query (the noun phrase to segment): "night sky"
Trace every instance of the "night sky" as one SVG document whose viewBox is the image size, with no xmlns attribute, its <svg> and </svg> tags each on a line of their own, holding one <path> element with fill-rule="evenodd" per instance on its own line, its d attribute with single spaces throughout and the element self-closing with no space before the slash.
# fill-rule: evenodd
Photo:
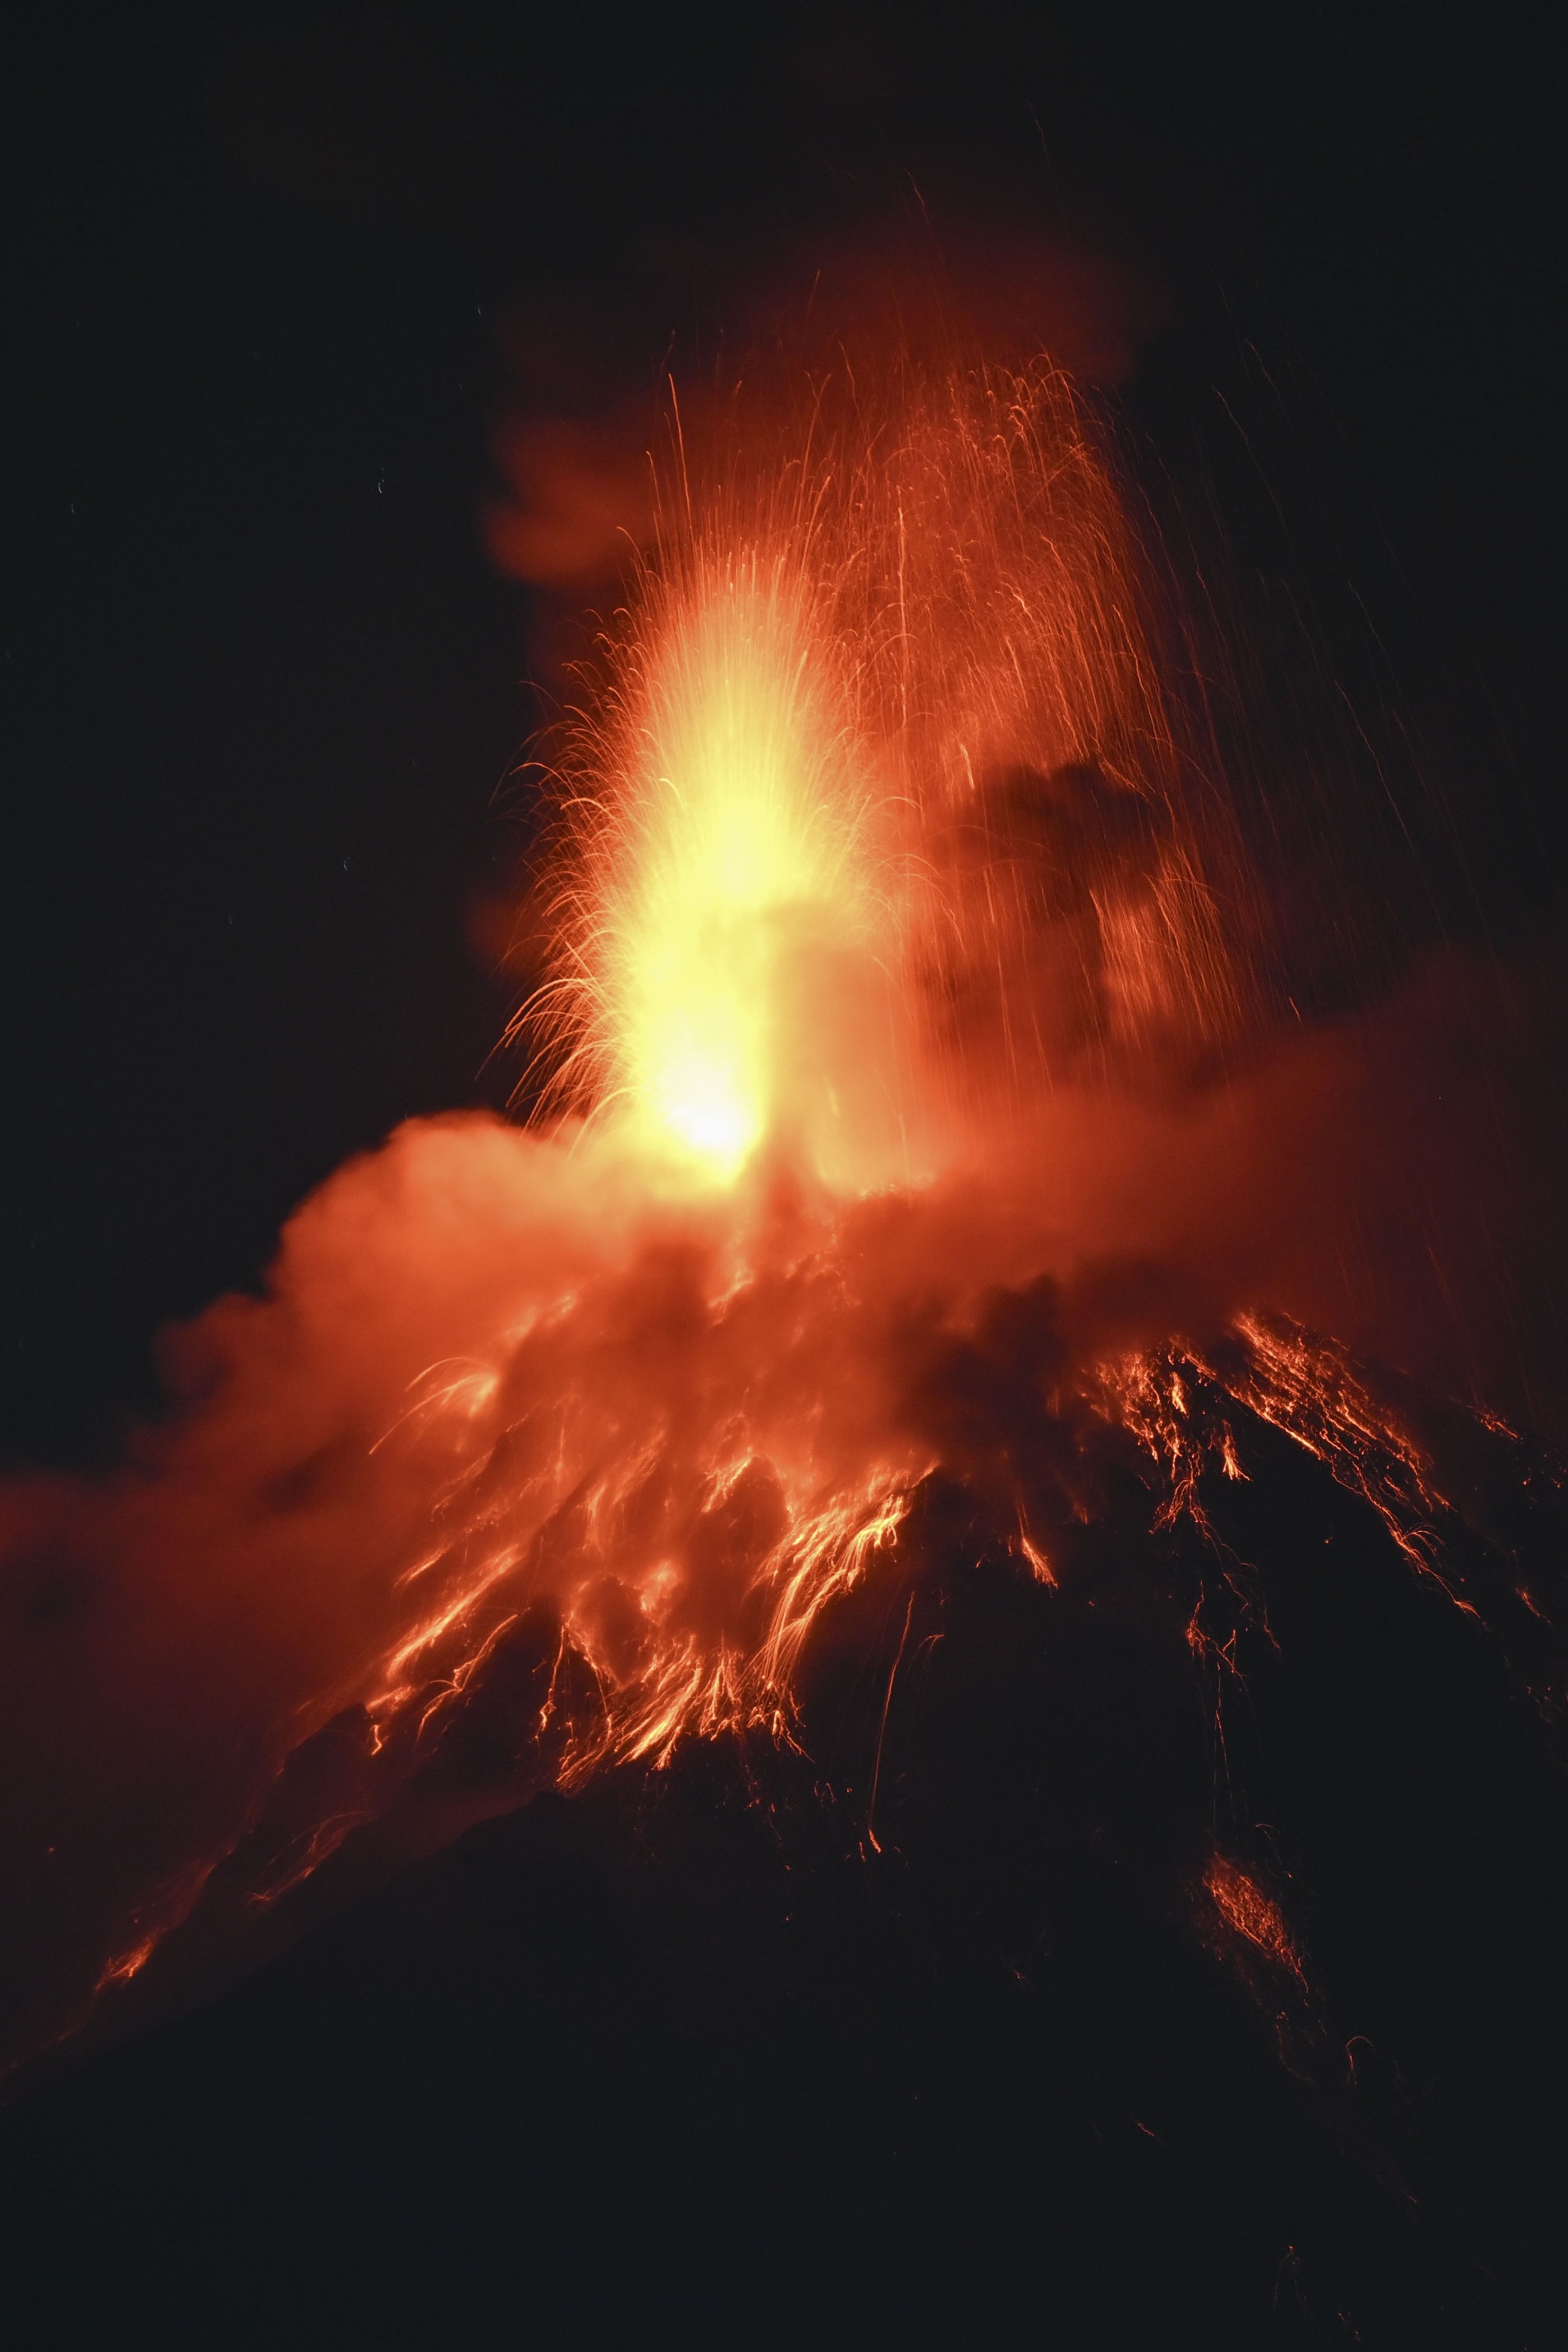
<svg viewBox="0 0 1568 2352">
<path fill-rule="evenodd" d="M 487 1059 L 516 995 L 470 943 L 529 845 L 530 788 L 516 768 L 539 724 L 528 593 L 491 571 L 479 529 L 495 421 L 511 402 L 586 409 L 716 349 L 758 287 L 919 204 L 941 228 L 994 222 L 1110 257 L 1137 282 L 1145 333 L 1121 400 L 1131 446 L 1215 587 L 1239 672 L 1284 861 L 1322 866 L 1315 928 L 1462 937 L 1511 955 L 1557 921 L 1562 429 L 1560 56 L 1549 11 L 1516 8 L 736 12 L 721 24 L 658 12 L 197 7 L 48 11 L 7 37 L 8 566 L 3 642 L 8 779 L 5 1447 L 11 1460 L 95 1458 L 157 1393 L 150 1344 L 157 1326 L 259 1276 L 281 1218 L 339 1160 L 411 1112 L 507 1096 L 518 1068 Z M 587 357 L 567 383 L 518 383 L 539 318 L 568 318 Z"/>
</svg>

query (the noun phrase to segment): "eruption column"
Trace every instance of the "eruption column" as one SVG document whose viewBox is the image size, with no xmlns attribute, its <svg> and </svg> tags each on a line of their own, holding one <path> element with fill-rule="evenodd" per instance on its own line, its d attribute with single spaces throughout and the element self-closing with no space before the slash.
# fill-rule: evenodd
<svg viewBox="0 0 1568 2352">
<path fill-rule="evenodd" d="M 867 802 L 829 634 L 791 551 L 700 549 L 654 595 L 607 725 L 595 733 L 602 777 L 586 804 L 586 905 L 577 977 L 568 983 L 605 1115 L 641 1151 L 678 1159 L 699 1176 L 728 1182 L 771 1135 L 831 1125 L 842 1108 L 831 1073 L 820 982 L 872 951 L 879 908 L 868 865 Z"/>
</svg>

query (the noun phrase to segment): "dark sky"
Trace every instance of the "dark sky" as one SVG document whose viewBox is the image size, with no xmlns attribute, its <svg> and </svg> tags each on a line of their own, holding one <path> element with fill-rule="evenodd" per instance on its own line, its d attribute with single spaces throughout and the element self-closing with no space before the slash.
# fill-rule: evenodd
<svg viewBox="0 0 1568 2352">
<path fill-rule="evenodd" d="M 604 9 L 53 7 L 8 37 L 2 160 L 7 268 L 5 949 L 5 1305 L 0 1446 L 11 1459 L 79 1457 L 152 1396 L 151 1334 L 259 1270 L 289 1206 L 341 1159 L 408 1113 L 498 1096 L 508 1077 L 482 1066 L 509 1006 L 468 945 L 467 909 L 510 874 L 526 835 L 526 800 L 508 777 L 538 719 L 526 679 L 528 598 L 487 566 L 478 529 L 509 320 L 565 309 L 597 334 L 605 373 L 651 381 L 671 340 L 713 338 L 749 284 L 919 197 L 941 221 L 997 220 L 1113 257 L 1151 288 L 1160 323 L 1122 396 L 1134 439 L 1205 546 L 1223 530 L 1230 604 L 1247 629 L 1282 794 L 1293 792 L 1289 711 L 1318 747 L 1370 737 L 1422 856 L 1405 916 L 1516 950 L 1556 922 L 1563 372 L 1560 36 L 1542 7 L 1307 7 L 858 10 L 617 13 Z"/>
</svg>

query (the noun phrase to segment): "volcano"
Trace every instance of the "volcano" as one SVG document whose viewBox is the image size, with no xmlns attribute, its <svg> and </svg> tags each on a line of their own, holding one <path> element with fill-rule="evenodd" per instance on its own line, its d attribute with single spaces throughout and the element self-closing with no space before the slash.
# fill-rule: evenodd
<svg viewBox="0 0 1568 2352">
<path fill-rule="evenodd" d="M 621 614 L 600 630 L 541 784 L 548 966 L 513 1026 L 530 1055 L 520 1116 L 416 1120 L 330 1180 L 289 1221 L 264 1297 L 222 1300 L 166 1344 L 171 1410 L 100 1479 L 16 1478 L 0 1493 L 15 1771 L 4 1858 L 19 1922 L 0 1973 L 12 2090 L 2 2154 L 31 2343 L 218 2345 L 656 2336 L 894 2343 L 1523 2345 L 1548 2340 L 1562 2090 L 1553 2011 L 1564 1934 L 1565 1470 L 1544 1447 L 1308 1328 L 1298 1213 L 1339 1146 L 1270 997 L 1268 899 L 1249 871 L 1192 646 L 1138 528 L 1105 423 L 1061 373 L 901 355 L 677 429 Z"/>
</svg>

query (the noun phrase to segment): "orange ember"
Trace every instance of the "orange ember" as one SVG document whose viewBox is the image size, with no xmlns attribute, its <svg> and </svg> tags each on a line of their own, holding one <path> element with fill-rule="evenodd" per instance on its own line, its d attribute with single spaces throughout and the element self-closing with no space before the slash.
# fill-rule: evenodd
<svg viewBox="0 0 1568 2352">
<path fill-rule="evenodd" d="M 1203 1881 L 1226 1926 L 1292 1977 L 1304 1991 L 1307 1981 L 1299 1954 L 1279 1907 L 1239 1867 L 1216 1853 L 1206 1867 Z"/>
</svg>

